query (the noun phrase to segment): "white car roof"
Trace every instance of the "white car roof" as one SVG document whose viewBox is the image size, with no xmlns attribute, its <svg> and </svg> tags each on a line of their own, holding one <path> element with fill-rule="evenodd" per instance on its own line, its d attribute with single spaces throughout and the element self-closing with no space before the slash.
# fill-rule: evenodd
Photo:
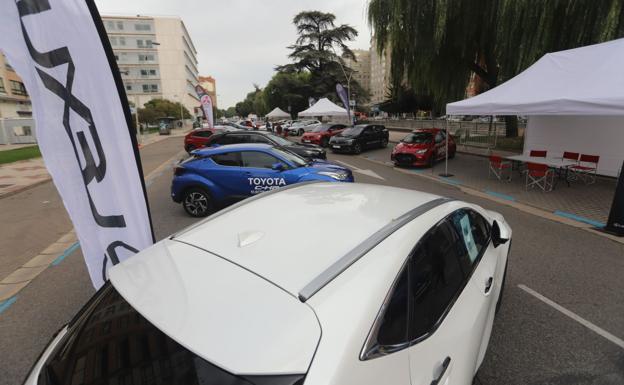
<svg viewBox="0 0 624 385">
<path fill-rule="evenodd" d="M 176 235 L 173 239 L 195 246 L 228 260 L 268 280 L 294 296 L 298 296 L 301 290 L 374 234 L 405 213 L 439 197 L 431 194 L 385 186 L 356 183 L 315 183 L 295 187 L 248 202 L 221 215 L 206 220 Z"/>
</svg>

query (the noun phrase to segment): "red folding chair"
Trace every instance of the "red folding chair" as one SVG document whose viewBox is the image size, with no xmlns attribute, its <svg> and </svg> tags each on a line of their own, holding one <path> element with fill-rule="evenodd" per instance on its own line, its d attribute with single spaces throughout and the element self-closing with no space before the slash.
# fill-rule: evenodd
<svg viewBox="0 0 624 385">
<path fill-rule="evenodd" d="M 530 156 L 533 157 L 537 157 L 546 158 L 547 156 L 547 151 L 545 150 L 531 150 L 530 152 Z"/>
<path fill-rule="evenodd" d="M 547 192 L 553 190 L 554 180 L 554 173 L 547 165 L 532 163 L 528 162 L 527 164 L 525 189 L 536 187 L 540 188 L 542 191 Z"/>
<path fill-rule="evenodd" d="M 570 160 L 576 162 L 578 162 L 580 154 L 578 153 L 565 151 L 562 157 L 562 159 L 566 160 Z"/>
<path fill-rule="evenodd" d="M 506 179 L 507 181 L 511 181 L 511 174 L 512 166 L 511 162 L 503 160 L 503 158 L 499 156 L 495 155 L 489 155 L 489 161 L 488 178 L 493 173 L 498 180 L 503 181 L 503 174 L 505 170 L 508 170 L 508 176 Z"/>
<path fill-rule="evenodd" d="M 588 184 L 592 184 L 596 182 L 597 168 L 599 162 L 600 156 L 592 155 L 581 154 L 580 156 L 579 163 L 576 165 L 569 168 L 574 173 L 575 177 L 582 179 L 584 183 Z"/>
</svg>

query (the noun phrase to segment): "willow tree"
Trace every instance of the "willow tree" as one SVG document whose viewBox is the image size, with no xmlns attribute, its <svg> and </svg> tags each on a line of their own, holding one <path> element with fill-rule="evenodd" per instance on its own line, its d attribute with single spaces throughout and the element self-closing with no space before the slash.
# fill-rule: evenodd
<svg viewBox="0 0 624 385">
<path fill-rule="evenodd" d="M 577 47 L 613 39 L 624 35 L 624 0 L 374 0 L 370 0 L 368 10 L 368 20 L 374 32 L 375 43 L 379 52 L 390 49 L 392 81 L 394 85 L 404 83 L 417 90 L 429 90 L 438 105 L 462 98 L 470 76 L 473 72 L 484 81 L 487 90 L 522 71 L 547 52 Z"/>
</svg>

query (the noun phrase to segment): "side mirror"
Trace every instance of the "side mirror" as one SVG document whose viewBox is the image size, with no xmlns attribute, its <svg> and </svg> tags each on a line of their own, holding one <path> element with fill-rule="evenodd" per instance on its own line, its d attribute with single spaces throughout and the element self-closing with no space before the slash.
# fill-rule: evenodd
<svg viewBox="0 0 624 385">
<path fill-rule="evenodd" d="M 276 163 L 274 163 L 271 168 L 276 171 L 283 171 L 284 169 L 284 165 L 282 163 L 278 162 Z"/>
<path fill-rule="evenodd" d="M 494 220 L 492 227 L 492 242 L 495 248 L 499 246 L 500 245 L 504 244 L 509 240 L 508 235 L 505 231 L 501 231 L 501 227 L 500 226 L 496 220 Z"/>
</svg>

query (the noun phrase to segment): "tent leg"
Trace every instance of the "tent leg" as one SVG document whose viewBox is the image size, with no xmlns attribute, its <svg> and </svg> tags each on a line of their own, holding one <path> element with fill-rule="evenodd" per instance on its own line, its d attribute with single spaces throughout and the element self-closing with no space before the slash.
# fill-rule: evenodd
<svg viewBox="0 0 624 385">
<path fill-rule="evenodd" d="M 438 175 L 444 177 L 450 177 L 454 175 L 448 172 L 448 144 L 449 142 L 448 121 L 449 120 L 445 119 L 445 131 L 446 135 L 445 144 L 445 172 Z"/>
</svg>

